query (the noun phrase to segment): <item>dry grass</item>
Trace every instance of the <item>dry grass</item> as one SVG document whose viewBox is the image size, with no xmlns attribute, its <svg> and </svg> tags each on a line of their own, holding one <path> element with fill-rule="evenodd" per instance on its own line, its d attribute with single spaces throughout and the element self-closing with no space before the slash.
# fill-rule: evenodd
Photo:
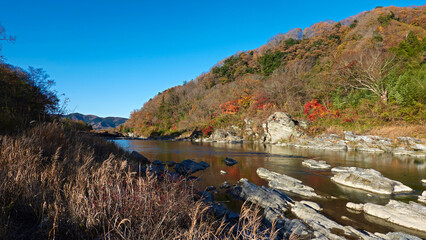
<svg viewBox="0 0 426 240">
<path fill-rule="evenodd" d="M 136 161 L 113 143 L 95 137 L 62 130 L 61 126 L 52 123 L 41 125 L 17 136 L 0 136 L 0 239 L 180 239 L 275 239 L 274 230 L 262 228 L 260 209 L 252 206 L 244 206 L 239 222 L 234 225 L 215 220 L 209 212 L 209 207 L 200 200 L 191 181 L 166 175 L 159 179 L 148 173 L 141 177 L 130 168 Z"/>
<path fill-rule="evenodd" d="M 395 140 L 399 137 L 410 137 L 417 138 L 425 142 L 426 140 L 426 125 L 416 125 L 400 124 L 402 125 L 396 124 L 392 124 L 394 125 L 372 126 L 368 127 L 364 129 L 356 128 L 357 127 L 348 129 L 342 126 L 336 125 L 329 126 L 324 128 L 321 134 L 335 134 L 343 136 L 343 131 L 350 130 L 355 132 L 356 134 L 375 135 L 388 138 Z"/>
<path fill-rule="evenodd" d="M 395 139 L 398 137 L 403 137 L 407 136 L 416 138 L 421 139 L 424 143 L 426 140 L 426 125 L 403 125 L 399 126 L 386 126 L 376 127 L 366 132 L 366 134 L 377 135 L 393 139 Z"/>
</svg>

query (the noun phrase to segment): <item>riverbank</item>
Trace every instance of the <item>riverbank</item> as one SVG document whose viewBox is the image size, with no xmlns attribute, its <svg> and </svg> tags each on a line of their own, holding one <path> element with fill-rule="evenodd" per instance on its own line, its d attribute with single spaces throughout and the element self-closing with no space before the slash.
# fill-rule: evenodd
<svg viewBox="0 0 426 240">
<path fill-rule="evenodd" d="M 302 148 L 309 148 L 322 150 L 343 151 L 358 151 L 380 153 L 391 153 L 397 156 L 409 156 L 421 159 L 426 159 L 426 147 L 423 141 L 425 137 L 423 131 L 426 131 L 426 127 L 422 125 L 404 126 L 386 126 L 378 127 L 363 131 L 368 134 L 357 134 L 351 131 L 345 131 L 341 128 L 329 127 L 321 134 L 311 132 L 318 126 L 311 126 L 306 122 L 294 119 L 286 113 L 280 112 L 276 112 L 271 115 L 263 122 L 256 124 L 263 126 L 261 127 L 254 125 L 254 120 L 248 119 L 244 120 L 245 126 L 231 126 L 221 129 L 214 129 L 208 136 L 196 130 L 169 135 L 150 137 L 137 136 L 133 133 L 127 133 L 123 135 L 133 138 L 151 140 L 178 140 L 200 142 L 220 142 L 233 143 L 252 142 L 266 144 L 276 144 L 282 146 L 288 146 Z M 376 133 L 385 136 L 371 135 Z M 412 137 L 419 136 L 419 138 Z"/>
<path fill-rule="evenodd" d="M 149 162 L 140 154 L 127 152 L 112 142 L 89 134 L 66 130 L 58 123 L 44 123 L 20 133 L 0 136 L 0 239 L 7 239 L 46 239 L 207 239 L 213 237 L 223 239 L 233 239 L 239 236 L 244 236 L 260 239 L 264 239 L 273 235 L 270 229 L 260 228 L 262 219 L 256 218 L 256 208 L 247 207 L 237 222 L 238 226 L 230 225 L 225 226 L 223 222 L 214 218 L 206 204 L 202 201 L 202 197 L 194 187 L 193 180 L 186 177 L 166 174 L 157 176 L 144 169 Z"/>
</svg>

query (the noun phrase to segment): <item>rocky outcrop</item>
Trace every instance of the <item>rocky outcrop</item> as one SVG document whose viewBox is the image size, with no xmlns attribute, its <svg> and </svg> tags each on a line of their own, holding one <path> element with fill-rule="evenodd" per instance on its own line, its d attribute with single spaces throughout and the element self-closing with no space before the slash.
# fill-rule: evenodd
<svg viewBox="0 0 426 240">
<path fill-rule="evenodd" d="M 269 181 L 269 187 L 276 189 L 282 190 L 286 192 L 289 192 L 306 197 L 321 197 L 315 193 L 314 189 L 301 183 L 303 182 L 299 180 L 286 175 L 270 171 L 264 168 L 259 168 L 256 172 L 260 177 Z"/>
<path fill-rule="evenodd" d="M 344 226 L 337 223 L 318 212 L 322 210 L 318 204 L 308 201 L 295 202 L 288 196 L 285 193 L 262 186 L 260 187 L 250 182 L 246 179 L 240 179 L 241 186 L 236 185 L 227 191 L 230 195 L 253 203 L 258 205 L 264 209 L 264 222 L 266 226 L 271 227 L 274 221 L 278 230 L 278 237 L 281 239 L 287 239 L 293 233 L 302 239 L 387 239 L 412 239 L 416 240 L 420 238 L 407 234 L 398 232 L 394 232 L 385 234 L 377 233 L 373 234 L 366 231 L 359 231 L 350 226 Z M 288 219 L 284 214 L 290 210 L 298 219 Z M 363 205 L 362 209 L 366 208 Z"/>
<path fill-rule="evenodd" d="M 228 129 L 216 129 L 210 137 L 206 139 L 203 139 L 203 141 L 223 142 L 235 143 L 239 143 L 243 141 L 243 137 L 240 135 L 238 135 L 238 131 L 239 131 L 238 127 L 234 126 L 232 126 Z"/>
<path fill-rule="evenodd" d="M 379 172 L 373 169 L 365 169 L 353 167 L 336 167 L 330 170 L 336 174 L 330 179 L 335 182 L 346 186 L 380 194 L 386 194 L 388 195 L 396 193 L 411 192 L 412 190 L 411 188 L 402 184 L 401 182 L 395 181 L 385 177 Z"/>
<path fill-rule="evenodd" d="M 189 175 L 198 171 L 204 170 L 211 165 L 209 165 L 209 164 L 203 161 L 202 161 L 198 163 L 192 160 L 188 159 L 181 162 L 182 163 L 177 163 L 174 168 L 174 170 L 178 173 L 182 175 Z"/>
<path fill-rule="evenodd" d="M 286 113 L 282 112 L 276 112 L 268 117 L 267 121 L 263 125 L 264 132 L 264 136 L 263 141 L 269 143 L 275 143 L 288 140 L 292 138 L 297 138 L 303 135 L 303 133 L 297 129 L 299 122 L 292 119 L 291 116 Z"/>
<path fill-rule="evenodd" d="M 388 204 L 384 205 L 384 206 L 372 203 L 367 203 L 363 204 L 362 209 L 365 213 L 376 217 L 384 220 L 388 222 L 419 231 L 426 232 L 426 206 L 413 202 L 407 203 L 409 204 L 394 200 L 390 200 Z"/>
<path fill-rule="evenodd" d="M 313 159 L 303 160 L 302 165 L 303 165 L 309 168 L 316 169 L 327 169 L 331 168 L 331 165 L 327 164 L 326 162 L 321 160 L 317 161 Z"/>
<path fill-rule="evenodd" d="M 389 152 L 395 155 L 406 155 L 419 158 L 426 158 L 426 146 L 422 144 L 421 140 L 407 137 L 399 137 L 396 143 L 392 139 L 369 135 L 357 135 L 349 131 L 344 132 L 344 138 L 338 135 L 332 134 L 315 137 L 307 137 L 296 139 L 295 141 L 286 143 L 279 143 L 283 146 L 289 146 L 301 148 L 306 148 L 326 150 L 337 151 L 361 151 L 375 153 L 380 153 Z"/>
</svg>

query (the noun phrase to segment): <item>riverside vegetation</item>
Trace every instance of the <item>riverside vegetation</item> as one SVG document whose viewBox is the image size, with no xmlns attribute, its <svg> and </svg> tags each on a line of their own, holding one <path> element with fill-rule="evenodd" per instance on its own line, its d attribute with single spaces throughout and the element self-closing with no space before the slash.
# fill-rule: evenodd
<svg viewBox="0 0 426 240">
<path fill-rule="evenodd" d="M 194 131 L 208 137 L 216 129 L 222 129 L 232 125 L 242 130 L 248 124 L 244 120 L 249 119 L 255 132 L 262 136 L 262 122 L 274 112 L 286 112 L 298 119 L 310 121 L 308 133 L 315 134 L 324 132 L 337 133 L 347 130 L 395 138 L 402 135 L 425 139 L 424 132 L 426 84 L 425 58 L 426 40 L 425 6 L 416 7 L 378 7 L 370 11 L 363 12 L 338 22 L 330 21 L 319 22 L 306 29 L 295 28 L 284 34 L 279 34 L 270 39 L 268 43 L 254 50 L 239 52 L 223 60 L 195 79 L 159 93 L 150 100 L 139 110 L 133 112 L 129 120 L 119 130 L 134 136 L 154 137 L 161 136 L 190 136 Z"/>
</svg>

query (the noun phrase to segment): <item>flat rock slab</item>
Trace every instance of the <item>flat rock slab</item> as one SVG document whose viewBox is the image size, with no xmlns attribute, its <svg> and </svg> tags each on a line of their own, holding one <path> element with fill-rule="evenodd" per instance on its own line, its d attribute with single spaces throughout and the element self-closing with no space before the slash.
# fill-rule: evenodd
<svg viewBox="0 0 426 240">
<path fill-rule="evenodd" d="M 394 200 L 390 200 L 389 203 L 383 206 L 378 204 L 368 203 L 364 204 L 363 209 L 365 213 L 385 220 L 386 221 L 408 228 L 416 230 L 423 232 L 426 232 L 426 206 L 414 202 L 410 202 L 409 204 Z"/>
<path fill-rule="evenodd" d="M 264 168 L 259 168 L 256 172 L 260 177 L 269 181 L 269 187 L 289 192 L 306 197 L 322 197 L 315 193 L 313 188 L 302 184 L 302 181 L 299 180 L 286 175 L 270 171 Z"/>
<path fill-rule="evenodd" d="M 361 212 L 363 211 L 364 204 L 360 203 L 359 204 L 350 202 L 349 201 L 346 205 L 346 207 L 352 210 L 353 210 Z"/>
<path fill-rule="evenodd" d="M 314 237 L 318 239 L 348 239 L 346 238 L 355 239 L 372 239 L 377 238 L 372 234 L 365 231 L 361 232 L 349 226 L 343 226 L 331 220 L 319 213 L 311 207 L 301 202 L 296 202 L 291 208 L 292 213 L 293 213 L 314 231 Z M 336 235 L 335 233 L 337 229 L 340 235 Z"/>
<path fill-rule="evenodd" d="M 384 177 L 381 173 L 373 169 L 366 169 L 354 167 L 336 167 L 331 169 L 331 171 L 336 174 L 330 179 L 339 184 L 350 187 L 360 189 L 371 192 L 381 194 L 390 195 L 396 193 L 401 193 L 414 191 L 409 187 L 404 185 L 400 182 Z"/>
<path fill-rule="evenodd" d="M 232 166 L 238 163 L 239 162 L 235 160 L 230 158 L 226 157 L 224 161 L 227 166 Z"/>
<path fill-rule="evenodd" d="M 331 168 L 331 165 L 327 164 L 325 161 L 321 160 L 317 161 L 313 159 L 303 160 L 302 165 L 303 165 L 310 168 L 315 169 L 327 169 Z"/>
<path fill-rule="evenodd" d="M 289 203 L 291 203 L 292 199 L 284 193 L 280 191 L 275 190 L 262 186 L 260 187 L 252 183 L 243 177 L 240 181 L 241 186 L 235 186 L 229 190 L 227 192 L 231 195 L 258 205 L 263 208 L 270 208 L 283 213 L 287 211 Z"/>
<path fill-rule="evenodd" d="M 181 162 L 182 163 L 177 163 L 174 168 L 174 170 L 178 173 L 182 175 L 189 175 L 198 171 L 204 170 L 210 166 L 209 164 L 203 161 L 199 162 L 196 162 L 192 160 L 188 159 Z"/>
</svg>

